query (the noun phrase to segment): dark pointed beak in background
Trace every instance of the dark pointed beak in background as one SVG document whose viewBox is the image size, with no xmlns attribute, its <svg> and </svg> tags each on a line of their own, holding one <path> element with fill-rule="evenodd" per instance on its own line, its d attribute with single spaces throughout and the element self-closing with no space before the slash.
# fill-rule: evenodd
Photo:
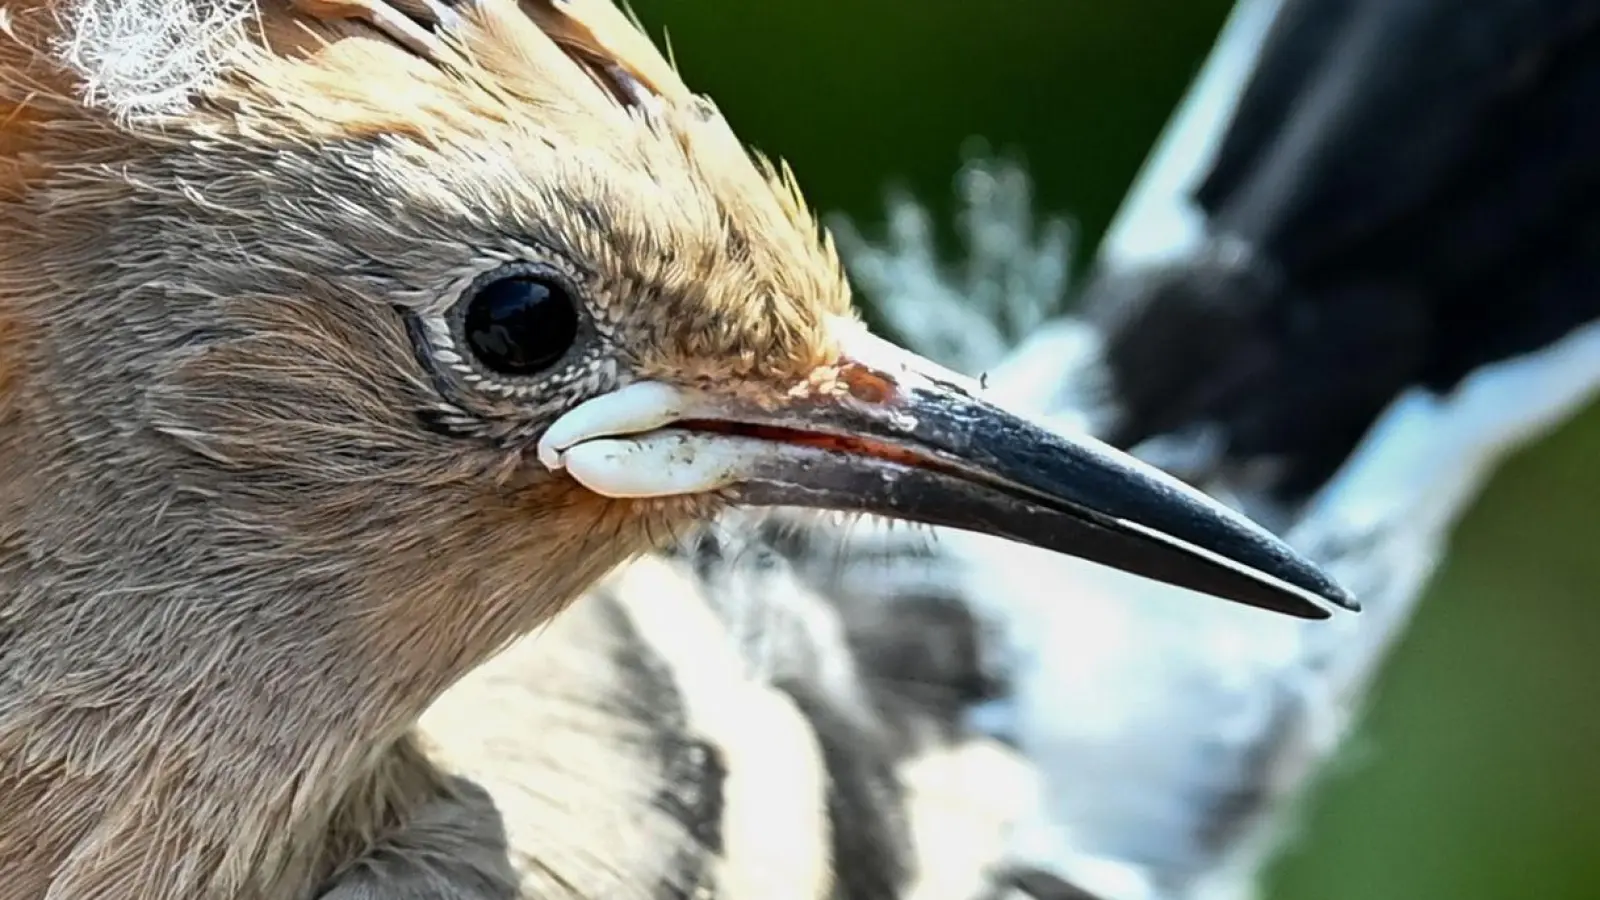
<svg viewBox="0 0 1600 900">
<path fill-rule="evenodd" d="M 604 496 L 643 498 L 719 491 L 737 503 L 861 512 L 985 533 L 1049 549 L 1201 593 L 1304 618 L 1326 618 L 1329 605 L 1356 610 L 1355 600 L 1323 572 L 1266 530 L 1184 484 L 1088 436 L 1059 434 L 977 397 L 973 383 L 849 324 L 840 339 L 844 355 L 808 388 L 767 399 L 742 391 L 681 388 L 659 382 L 639 382 L 579 405 L 551 426 L 539 443 L 540 459 Z"/>
</svg>

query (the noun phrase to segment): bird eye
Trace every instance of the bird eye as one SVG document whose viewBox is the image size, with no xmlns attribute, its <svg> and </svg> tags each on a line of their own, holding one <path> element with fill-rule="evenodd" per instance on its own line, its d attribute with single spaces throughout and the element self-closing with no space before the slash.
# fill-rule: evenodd
<svg viewBox="0 0 1600 900">
<path fill-rule="evenodd" d="M 540 373 L 561 359 L 575 342 L 579 328 L 579 316 L 576 304 L 568 288 L 557 279 L 538 274 L 522 273 L 494 278 L 478 287 L 467 297 L 462 322 L 464 343 L 480 364 L 494 373 L 513 376 L 526 376 Z"/>
</svg>

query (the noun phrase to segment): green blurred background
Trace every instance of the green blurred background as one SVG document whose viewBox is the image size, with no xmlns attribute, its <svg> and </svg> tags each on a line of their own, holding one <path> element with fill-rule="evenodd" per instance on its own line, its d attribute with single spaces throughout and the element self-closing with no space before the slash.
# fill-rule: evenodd
<svg viewBox="0 0 1600 900">
<path fill-rule="evenodd" d="M 1390 666 L 1357 739 L 1304 815 L 1300 840 L 1278 867 L 1267 896 L 1273 900 L 1488 900 L 1600 898 L 1600 618 L 1591 611 L 1600 599 L 1600 407 L 1507 464 L 1456 534 L 1450 562 L 1436 578 L 1418 620 Z M 974 136 L 1028 164 L 1043 210 L 1069 215 L 1081 225 L 1079 259 L 1088 258 L 1150 146 L 1202 60 L 1232 3 L 1217 0 L 633 0 L 641 17 L 656 34 L 665 26 L 680 67 L 692 85 L 712 95 L 746 140 L 791 162 L 817 208 L 848 213 L 871 235 L 881 233 L 885 188 L 907 187 L 947 220 L 962 146 Z"/>
</svg>

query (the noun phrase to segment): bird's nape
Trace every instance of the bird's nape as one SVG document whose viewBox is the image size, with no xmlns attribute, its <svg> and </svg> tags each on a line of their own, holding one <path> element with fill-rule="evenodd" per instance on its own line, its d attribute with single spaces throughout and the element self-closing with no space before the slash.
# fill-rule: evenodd
<svg viewBox="0 0 1600 900">
<path fill-rule="evenodd" d="M 1056 433 L 979 398 L 978 384 L 874 336 L 849 319 L 835 321 L 841 355 L 809 380 L 778 396 L 719 389 L 686 389 L 659 382 L 639 382 L 586 402 L 556 421 L 539 442 L 540 457 L 551 469 L 563 469 L 596 493 L 621 498 L 660 497 L 719 491 L 746 505 L 804 507 L 866 513 L 983 532 L 1079 557 L 1146 577 L 1262 608 L 1313 619 L 1329 615 L 1320 602 L 1356 609 L 1350 594 L 1268 532 L 1188 486 L 1086 435 Z"/>
</svg>

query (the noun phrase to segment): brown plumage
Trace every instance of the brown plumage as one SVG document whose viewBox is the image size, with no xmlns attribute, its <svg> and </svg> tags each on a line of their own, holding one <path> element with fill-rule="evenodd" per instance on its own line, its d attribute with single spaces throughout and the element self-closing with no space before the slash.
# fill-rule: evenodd
<svg viewBox="0 0 1600 900">
<path fill-rule="evenodd" d="M 114 53 L 161 55 L 105 40 L 135 4 L 0 0 L 0 710 L 0 899 L 301 898 L 330 883 L 346 897 L 408 896 L 384 875 L 383 861 L 440 867 L 443 896 L 500 896 L 539 867 L 536 847 L 513 852 L 479 789 L 434 765 L 412 727 L 442 693 L 515 639 L 545 623 L 608 570 L 732 500 L 847 506 L 826 461 L 871 458 L 876 485 L 918 468 L 930 483 L 955 483 L 959 458 L 887 446 L 885 435 L 919 429 L 904 371 L 860 364 L 840 343 L 853 329 L 845 278 L 788 174 L 749 155 L 710 102 L 689 92 L 648 41 L 605 0 L 261 0 L 258 11 L 225 2 L 156 2 L 148 11 L 179 16 L 167 73 L 132 86 Z M 672 457 L 694 473 L 716 447 L 735 447 L 740 474 L 702 487 L 629 493 L 635 471 L 538 443 L 584 401 L 659 382 L 675 399 L 710 397 L 758 427 L 705 426 L 700 452 Z M 536 375 L 507 376 L 470 359 L 457 308 L 507 266 L 578 297 L 579 333 L 561 359 Z M 1339 593 L 1229 518 L 1221 552 L 1299 586 L 1263 588 L 1256 573 L 1207 567 L 1161 574 L 1267 606 Z M 911 493 L 876 495 L 858 508 L 1005 529 L 968 510 L 979 487 L 952 513 L 902 508 Z M 794 417 L 837 413 L 861 421 L 869 439 L 791 434 Z M 754 444 L 790 446 L 784 478 L 835 493 L 777 492 Z M 558 625 L 564 647 L 594 647 L 599 605 Z M 706 876 L 722 891 L 768 897 L 749 872 Z M 788 886 L 809 897 L 826 891 L 830 874 L 809 864 Z M 1030 491 L 979 498 L 1010 514 L 1040 500 Z M 978 403 L 943 381 L 927 382 L 939 403 Z M 1012 537 L 1066 544 L 1028 523 Z M 575 662 L 563 678 L 612 678 Z M 604 882 L 564 889 L 611 896 Z"/>
<path fill-rule="evenodd" d="M 438 406 L 390 303 L 430 303 L 485 257 L 531 253 L 495 226 L 516 221 L 544 247 L 584 240 L 568 257 L 585 261 L 627 364 L 642 372 L 715 364 L 720 375 L 801 378 L 826 357 L 819 315 L 847 308 L 841 274 L 794 194 L 750 161 L 711 108 L 670 103 L 649 126 L 601 95 L 602 87 L 509 2 L 478 4 L 450 67 L 406 52 L 359 22 L 323 21 L 265 2 L 261 21 L 276 50 L 242 38 L 224 75 L 191 110 L 148 123 L 120 124 L 79 103 L 67 77 L 31 53 L 49 41 L 52 7 L 8 5 L 12 37 L 0 46 L 8 151 L 24 168 L 7 186 L 23 200 L 0 212 L 6 374 L 3 490 L 6 693 L 0 715 L 0 757 L 8 760 L 0 835 L 0 895 L 90 897 L 299 896 L 352 848 L 327 845 L 328 826 L 343 817 L 353 844 L 437 786 L 424 767 L 399 765 L 374 784 L 373 738 L 399 738 L 432 697 L 511 638 L 538 624 L 599 574 L 697 511 L 691 502 L 642 509 L 522 476 L 499 446 L 472 446 L 416 427 L 416 410 Z M 292 598 L 247 626 L 237 614 L 250 595 Z M 594 30 L 627 28 L 607 4 L 585 3 Z M 610 228 L 589 228 L 579 217 L 605 210 Z M 367 809 L 339 809 L 339 797 L 360 797 Z"/>
</svg>

